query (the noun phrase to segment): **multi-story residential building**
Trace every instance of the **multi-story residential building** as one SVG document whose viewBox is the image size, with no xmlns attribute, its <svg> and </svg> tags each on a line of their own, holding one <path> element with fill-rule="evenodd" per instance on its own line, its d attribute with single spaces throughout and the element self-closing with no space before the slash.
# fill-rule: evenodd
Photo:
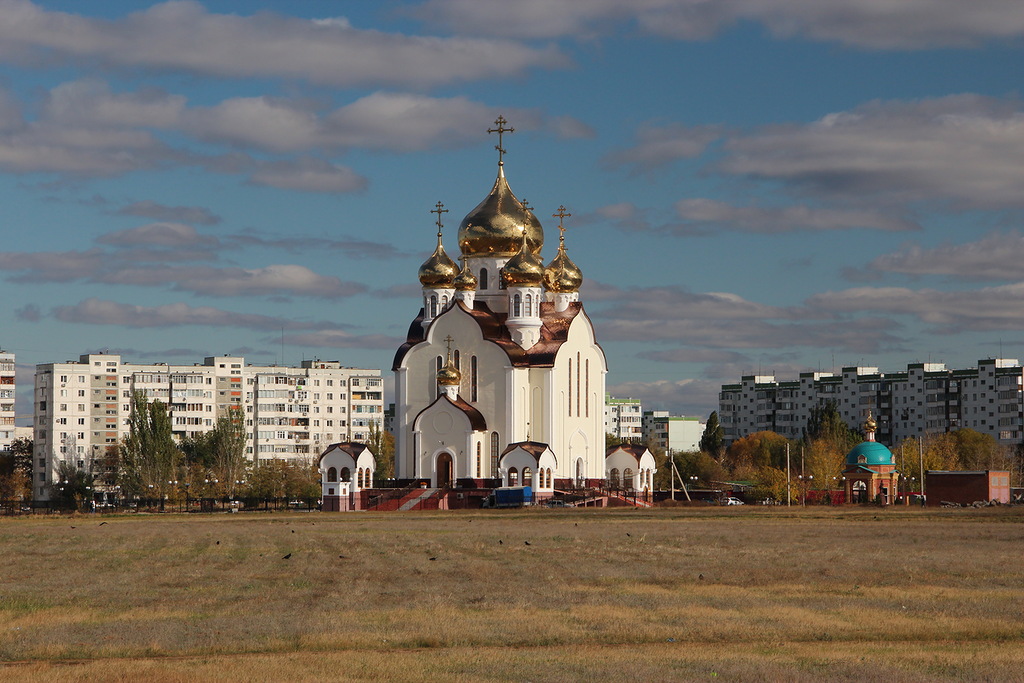
<svg viewBox="0 0 1024 683">
<path fill-rule="evenodd" d="M 910 437 L 922 437 L 967 427 L 990 435 L 1002 444 L 1019 444 L 1024 436 L 1024 369 L 1016 359 L 979 360 L 976 368 L 951 370 L 941 363 L 912 363 L 902 372 L 882 373 L 875 367 L 844 367 L 840 374 L 817 372 L 801 373 L 797 381 L 777 382 L 774 376 L 744 376 L 738 384 L 723 385 L 720 395 L 719 413 L 726 444 L 757 431 L 771 430 L 789 438 L 798 438 L 803 434 L 813 409 L 833 403 L 848 426 L 857 430 L 870 411 L 877 421 L 879 442 L 896 444 Z"/>
<path fill-rule="evenodd" d="M 643 441 L 667 451 L 678 452 L 689 452 L 698 451 L 701 438 L 706 425 L 699 417 L 670 416 L 668 411 L 644 411 L 642 417 Z"/>
<path fill-rule="evenodd" d="M 15 363 L 15 353 L 0 350 L 0 452 L 8 450 L 12 441 L 17 437 L 15 429 L 15 394 L 16 390 Z"/>
<path fill-rule="evenodd" d="M 206 358 L 203 364 L 183 365 L 124 363 L 117 354 L 86 354 L 77 361 L 37 365 L 35 380 L 35 458 L 34 495 L 42 500 L 48 497 L 48 487 L 63 459 L 99 474 L 109 448 L 116 445 L 128 432 L 132 392 L 142 392 L 149 401 L 162 400 L 168 407 L 174 437 L 179 440 L 210 430 L 233 408 L 243 411 L 247 433 L 247 456 L 256 463 L 268 459 L 299 460 L 315 457 L 332 442 L 367 440 L 373 423 L 380 429 L 383 418 L 383 387 L 379 370 L 344 367 L 337 361 L 304 361 L 300 367 L 246 365 L 243 357 L 221 356 Z"/>
<path fill-rule="evenodd" d="M 641 442 L 643 438 L 642 413 L 642 405 L 640 400 L 631 398 L 623 399 L 614 398 L 609 394 L 605 394 L 605 404 L 604 413 L 605 433 L 610 434 L 623 441 L 630 441 Z"/>
</svg>

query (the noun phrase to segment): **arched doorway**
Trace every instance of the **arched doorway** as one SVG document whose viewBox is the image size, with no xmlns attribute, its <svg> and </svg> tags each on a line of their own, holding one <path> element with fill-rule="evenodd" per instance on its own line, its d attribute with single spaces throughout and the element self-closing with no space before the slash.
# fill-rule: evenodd
<svg viewBox="0 0 1024 683">
<path fill-rule="evenodd" d="M 865 481 L 853 481 L 852 490 L 852 503 L 863 503 L 868 502 L 867 495 L 867 486 Z"/>
<path fill-rule="evenodd" d="M 444 452 L 438 456 L 436 464 L 436 485 L 438 488 L 451 487 L 454 478 L 453 465 L 453 459 L 450 453 Z"/>
</svg>

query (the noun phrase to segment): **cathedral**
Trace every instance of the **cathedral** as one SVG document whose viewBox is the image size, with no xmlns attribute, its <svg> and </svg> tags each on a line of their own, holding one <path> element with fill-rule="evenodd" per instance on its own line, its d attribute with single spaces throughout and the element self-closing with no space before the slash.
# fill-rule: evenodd
<svg viewBox="0 0 1024 683">
<path fill-rule="evenodd" d="M 420 481 L 434 488 L 530 485 L 540 498 L 556 489 L 601 485 L 606 481 L 603 401 L 608 363 L 578 294 L 583 275 L 567 254 L 564 220 L 570 216 L 562 206 L 552 216 L 558 219 L 559 239 L 553 258 L 545 265 L 542 259 L 545 232 L 533 209 L 514 195 L 505 174 L 503 135 L 513 131 L 502 116 L 488 132 L 498 134 L 498 174 L 488 195 L 461 220 L 457 236 L 459 264 L 444 249 L 444 207 L 439 201 L 436 207 L 437 246 L 418 271 L 423 304 L 395 358 L 395 477 Z"/>
</svg>

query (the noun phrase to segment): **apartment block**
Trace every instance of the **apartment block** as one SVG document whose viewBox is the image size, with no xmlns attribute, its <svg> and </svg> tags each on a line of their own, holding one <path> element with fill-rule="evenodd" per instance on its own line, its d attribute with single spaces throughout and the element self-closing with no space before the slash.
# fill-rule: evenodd
<svg viewBox="0 0 1024 683">
<path fill-rule="evenodd" d="M 964 427 L 988 434 L 1003 444 L 1019 444 L 1024 434 L 1024 369 L 1016 359 L 980 359 L 974 368 L 953 370 L 940 363 L 912 363 L 903 372 L 883 373 L 876 367 L 844 367 L 840 373 L 802 372 L 798 380 L 778 382 L 773 375 L 745 375 L 738 384 L 723 385 L 719 399 L 719 417 L 727 444 L 757 431 L 770 430 L 792 439 L 803 435 L 813 408 L 833 403 L 848 426 L 857 430 L 870 411 L 878 423 L 877 440 L 884 443 L 896 444 L 910 437 L 920 437 L 952 431 Z"/>
<path fill-rule="evenodd" d="M 699 450 L 699 446 L 706 424 L 697 417 L 671 416 L 668 411 L 644 411 L 642 417 L 643 442 L 652 444 L 668 452 L 691 452 Z"/>
<path fill-rule="evenodd" d="M 5 451 L 9 449 L 11 443 L 17 436 L 15 428 L 15 394 L 16 390 L 15 363 L 15 353 L 0 350 L 0 451 Z"/>
<path fill-rule="evenodd" d="M 35 433 L 34 495 L 44 500 L 60 462 L 65 460 L 103 476 L 107 452 L 128 433 L 132 392 L 142 392 L 150 402 L 158 400 L 167 404 L 174 438 L 179 440 L 213 429 L 219 417 L 226 416 L 233 407 L 243 412 L 247 433 L 247 456 L 256 463 L 266 460 L 300 460 L 315 457 L 330 443 L 341 441 L 364 441 L 369 438 L 371 424 L 381 425 L 383 418 L 383 387 L 379 370 L 344 367 L 337 361 L 305 361 L 298 367 L 247 365 L 243 357 L 225 356 L 207 357 L 202 364 L 184 365 L 124 363 L 117 354 L 86 354 L 77 361 L 42 364 L 36 367 L 34 397 Z"/>
<path fill-rule="evenodd" d="M 633 441 L 640 442 L 643 438 L 642 415 L 642 405 L 640 400 L 630 398 L 620 399 L 605 394 L 605 433 L 610 434 L 623 441 Z"/>
</svg>

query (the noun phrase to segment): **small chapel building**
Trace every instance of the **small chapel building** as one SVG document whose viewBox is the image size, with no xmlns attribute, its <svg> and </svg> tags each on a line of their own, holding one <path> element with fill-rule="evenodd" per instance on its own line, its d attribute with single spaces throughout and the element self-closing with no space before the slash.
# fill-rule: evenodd
<svg viewBox="0 0 1024 683">
<path fill-rule="evenodd" d="M 553 258 L 545 264 L 541 257 L 545 244 L 544 228 L 532 208 L 514 195 L 505 175 L 503 135 L 513 131 L 500 116 L 491 132 L 498 134 L 498 174 L 488 195 L 460 221 L 457 238 L 460 266 L 449 256 L 443 244 L 443 204 L 436 204 L 437 242 L 433 252 L 418 271 L 423 303 L 394 359 L 396 404 L 394 422 L 396 479 L 419 480 L 432 487 L 488 487 L 529 484 L 539 494 L 549 494 L 557 488 L 603 485 L 606 478 L 603 412 L 607 362 L 579 293 L 584 276 L 567 253 L 564 220 L 572 215 L 562 207 L 552 215 L 559 219 L 559 238 Z"/>
<path fill-rule="evenodd" d="M 853 503 L 866 503 L 878 501 L 885 505 L 894 503 L 897 493 L 900 474 L 897 470 L 892 452 L 884 445 L 875 441 L 876 421 L 869 415 L 864 424 L 865 440 L 851 449 L 846 458 L 846 464 L 843 473 L 845 484 L 845 501 Z"/>
</svg>

